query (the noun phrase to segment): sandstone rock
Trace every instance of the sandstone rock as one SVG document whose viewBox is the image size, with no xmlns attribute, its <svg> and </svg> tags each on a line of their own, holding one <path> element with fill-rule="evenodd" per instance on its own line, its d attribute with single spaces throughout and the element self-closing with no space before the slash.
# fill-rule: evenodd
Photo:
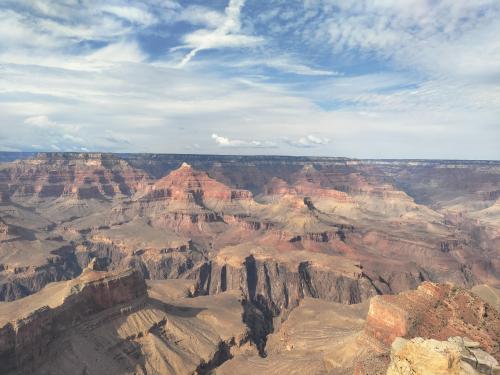
<svg viewBox="0 0 500 375">
<path fill-rule="evenodd" d="M 437 375 L 444 374 L 450 375 L 454 374 L 458 375 L 493 374 L 500 372 L 497 360 L 487 353 L 477 348 L 477 345 L 461 337 L 454 337 L 450 338 L 446 341 L 439 341 L 432 339 L 426 340 L 420 337 L 409 340 L 397 337 L 392 344 L 391 353 L 391 362 L 387 371 L 387 375 L 418 375 L 433 374 Z"/>
</svg>

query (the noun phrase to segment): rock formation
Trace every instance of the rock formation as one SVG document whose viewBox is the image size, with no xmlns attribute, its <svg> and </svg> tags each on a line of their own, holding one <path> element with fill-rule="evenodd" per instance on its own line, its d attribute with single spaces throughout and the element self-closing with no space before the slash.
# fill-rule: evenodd
<svg viewBox="0 0 500 375">
<path fill-rule="evenodd" d="M 0 165 L 0 302 L 0 315 L 6 335 L 3 358 L 15 374 L 33 371 L 41 374 L 90 373 L 144 374 L 151 373 L 207 373 L 219 367 L 230 373 L 256 368 L 276 374 L 293 371 L 371 374 L 385 372 L 389 364 L 389 348 L 396 337 L 446 340 L 451 336 L 468 337 L 498 360 L 500 328 L 495 287 L 500 285 L 499 162 L 405 161 L 368 161 L 328 158 L 308 158 L 175 155 L 41 154 Z M 94 296 L 108 300 L 107 288 L 124 273 L 141 286 L 145 277 L 151 289 L 121 302 L 110 292 L 109 306 L 78 290 L 96 280 Z M 34 337 L 16 336 L 18 332 L 27 334 L 28 327 Z M 64 311 L 71 311 L 76 321 L 67 318 Z M 301 326 L 310 328 L 314 334 L 299 330 Z M 345 322 L 350 328 L 343 331 L 340 322 Z M 38 354 L 38 344 L 48 348 Z"/>
<path fill-rule="evenodd" d="M 452 336 L 464 336 L 478 342 L 481 348 L 500 360 L 500 314 L 495 308 L 472 293 L 470 291 L 447 284 L 437 284 L 425 282 L 414 291 L 404 292 L 398 295 L 375 296 L 371 301 L 365 331 L 367 335 L 375 338 L 387 346 L 391 344 L 396 337 L 420 337 L 444 340 Z"/>
<path fill-rule="evenodd" d="M 9 227 L 0 217 L 0 241 L 6 241 L 9 234 Z"/>
<path fill-rule="evenodd" d="M 396 338 L 392 344 L 391 351 L 391 362 L 387 371 L 387 375 L 415 375 L 434 374 L 459 375 L 500 374 L 500 367 L 497 360 L 479 348 L 480 344 L 458 336 L 456 337 L 451 337 L 446 341 L 438 341 L 433 339 L 425 340 L 419 337 L 408 340 L 401 338 Z"/>
</svg>

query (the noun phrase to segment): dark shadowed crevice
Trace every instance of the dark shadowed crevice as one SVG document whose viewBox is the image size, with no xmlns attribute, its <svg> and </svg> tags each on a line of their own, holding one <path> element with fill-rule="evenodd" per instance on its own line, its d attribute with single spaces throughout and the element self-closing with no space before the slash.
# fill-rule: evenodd
<svg viewBox="0 0 500 375">
<path fill-rule="evenodd" d="M 224 265 L 221 270 L 221 272 L 220 279 L 221 277 L 220 285 L 221 291 L 224 292 L 227 290 L 227 265 Z"/>
<path fill-rule="evenodd" d="M 315 287 L 314 286 L 310 275 L 309 272 L 310 263 L 306 261 L 307 262 L 301 262 L 298 269 L 299 271 L 299 275 L 303 292 L 307 292 L 308 295 L 314 298 L 318 298 L 318 294 Z"/>
<path fill-rule="evenodd" d="M 266 357 L 267 355 L 265 349 L 268 335 L 273 332 L 273 313 L 266 302 L 264 296 L 257 294 L 258 275 L 256 261 L 252 254 L 246 258 L 244 263 L 246 271 L 247 285 L 247 297 L 242 302 L 244 310 L 243 316 L 243 320 L 249 329 L 250 339 L 256 346 L 261 357 Z"/>
<path fill-rule="evenodd" d="M 201 375 L 211 374 L 213 370 L 221 365 L 228 360 L 232 358 L 230 351 L 230 347 L 234 345 L 234 339 L 229 343 L 222 341 L 220 342 L 217 350 L 211 360 L 207 362 L 203 362 L 199 365 L 194 373 Z"/>
<path fill-rule="evenodd" d="M 247 280 L 247 286 L 248 296 L 250 301 L 254 301 L 256 292 L 257 280 L 258 276 L 257 275 L 257 270 L 255 258 L 251 255 L 246 258 L 244 263 L 246 271 Z"/>
</svg>

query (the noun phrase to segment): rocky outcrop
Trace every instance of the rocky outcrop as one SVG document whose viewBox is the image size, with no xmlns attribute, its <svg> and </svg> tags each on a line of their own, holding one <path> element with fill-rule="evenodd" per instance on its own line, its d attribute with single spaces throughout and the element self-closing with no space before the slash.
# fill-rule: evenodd
<svg viewBox="0 0 500 375">
<path fill-rule="evenodd" d="M 496 374 L 500 374 L 500 367 L 496 359 L 484 351 L 479 348 L 479 343 L 460 337 L 451 337 L 446 341 L 439 341 L 432 339 L 426 340 L 420 337 L 409 340 L 397 337 L 392 344 L 391 353 L 391 361 L 386 375 L 423 375 L 428 374 L 441 375 L 475 375 L 483 374 L 487 375 Z"/>
<path fill-rule="evenodd" d="M 0 242 L 3 241 L 7 240 L 7 238 L 9 234 L 9 227 L 0 217 Z"/>
<path fill-rule="evenodd" d="M 447 284 L 436 284 L 425 281 L 417 290 L 405 292 L 398 295 L 390 295 L 376 296 L 371 300 L 365 332 L 368 336 L 375 338 L 388 347 L 396 337 L 419 337 L 445 340 L 451 336 L 464 336 L 478 342 L 483 349 L 492 354 L 495 358 L 500 359 L 500 314 L 496 309 L 467 290 Z"/>
<path fill-rule="evenodd" d="M 146 285 L 138 272 L 132 271 L 116 274 L 108 274 L 96 272 L 89 269 L 84 272 L 80 278 L 67 283 L 64 294 L 55 296 L 48 293 L 41 302 L 51 306 L 43 305 L 39 302 L 33 304 L 33 310 L 24 312 L 32 301 L 24 300 L 16 302 L 19 306 L 20 311 L 16 311 L 11 320 L 2 323 L 0 327 L 0 361 L 2 365 L 2 372 L 7 373 L 14 370 L 30 373 L 36 368 L 37 363 L 43 359 L 48 343 L 92 314 L 120 304 L 130 302 L 146 296 Z M 6 305 L 5 308 L 13 308 L 13 305 Z M 34 300 L 41 296 L 33 296 Z M 6 318 L 2 314 L 2 319 Z"/>
</svg>

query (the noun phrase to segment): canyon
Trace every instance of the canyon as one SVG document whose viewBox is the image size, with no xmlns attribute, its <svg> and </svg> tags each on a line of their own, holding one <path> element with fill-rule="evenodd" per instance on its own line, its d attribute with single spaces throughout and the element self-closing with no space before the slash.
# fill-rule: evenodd
<svg viewBox="0 0 500 375">
<path fill-rule="evenodd" d="M 500 161 L 367 160 L 299 157 L 74 153 L 10 154 L 2 155 L 0 169 L 0 374 L 188 374 L 192 373 L 351 374 L 419 373 L 412 355 L 435 357 L 437 368 L 448 359 L 470 373 L 498 373 L 500 346 Z M 471 364 L 466 353 L 475 349 L 484 362 Z M 457 352 L 453 360 L 438 356 L 445 350 Z"/>
</svg>

